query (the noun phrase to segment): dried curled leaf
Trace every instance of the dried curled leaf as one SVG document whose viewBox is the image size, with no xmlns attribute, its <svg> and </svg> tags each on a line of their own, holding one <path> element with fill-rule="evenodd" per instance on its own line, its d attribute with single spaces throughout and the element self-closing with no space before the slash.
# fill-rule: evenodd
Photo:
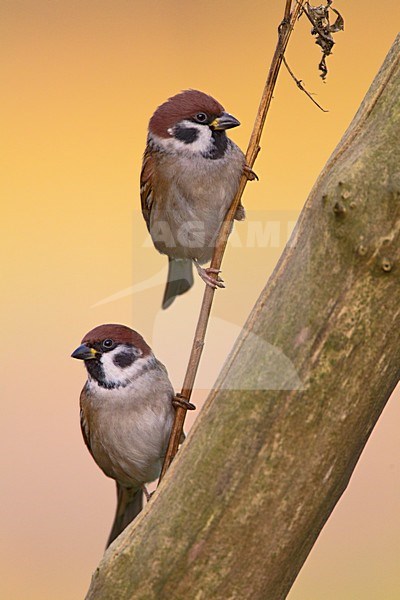
<svg viewBox="0 0 400 600">
<path fill-rule="evenodd" d="M 311 32 L 312 35 L 316 36 L 316 44 L 320 46 L 323 54 L 322 58 L 319 64 L 319 68 L 323 81 L 326 78 L 328 71 L 326 64 L 326 57 L 331 54 L 333 45 L 335 44 L 332 34 L 344 30 L 344 20 L 340 13 L 331 6 L 333 0 L 327 0 L 326 5 L 312 6 L 307 1 L 303 10 L 313 26 Z M 336 19 L 332 25 L 330 22 L 330 10 L 336 14 Z"/>
</svg>

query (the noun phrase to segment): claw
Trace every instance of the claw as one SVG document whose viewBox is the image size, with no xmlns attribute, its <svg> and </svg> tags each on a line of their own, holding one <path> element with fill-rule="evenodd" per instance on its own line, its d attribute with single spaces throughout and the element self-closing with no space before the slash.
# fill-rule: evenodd
<svg viewBox="0 0 400 600">
<path fill-rule="evenodd" d="M 213 273 L 217 274 L 221 273 L 221 270 L 219 269 L 217 269 L 209 267 L 210 268 L 202 269 L 206 272 L 209 273 Z"/>
<path fill-rule="evenodd" d="M 148 503 L 151 498 L 152 494 L 153 493 L 149 493 L 145 485 L 143 483 L 142 487 L 142 491 L 143 491 L 146 498 L 146 500 Z"/>
<path fill-rule="evenodd" d="M 245 165 L 243 171 L 249 181 L 257 180 L 258 181 L 259 179 L 256 173 L 247 165 Z"/>
<path fill-rule="evenodd" d="M 195 405 L 191 403 L 187 400 L 180 394 L 176 394 L 174 398 L 172 399 L 172 403 L 175 408 L 180 407 L 185 409 L 186 410 L 194 410 L 196 409 Z"/>
</svg>

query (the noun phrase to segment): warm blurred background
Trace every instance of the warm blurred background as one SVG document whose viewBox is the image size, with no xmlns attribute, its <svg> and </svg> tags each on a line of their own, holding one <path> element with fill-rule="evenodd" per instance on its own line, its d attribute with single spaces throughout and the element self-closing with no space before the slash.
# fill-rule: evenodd
<svg viewBox="0 0 400 600">
<path fill-rule="evenodd" d="M 189 86 L 214 94 L 243 123 L 231 136 L 245 149 L 282 17 L 284 1 L 206 0 L 200 3 L 152 0 L 1 0 L 0 5 L 3 195 L 1 245 L 3 262 L 1 387 L 2 391 L 1 477 L 2 543 L 0 597 L 9 600 L 78 600 L 84 597 L 91 575 L 101 556 L 114 512 L 114 485 L 97 469 L 82 442 L 79 426 L 78 396 L 85 377 L 83 365 L 68 358 L 86 331 L 103 322 L 123 322 L 140 330 L 169 369 L 174 385 L 179 389 L 202 292 L 201 283 L 166 312 L 159 310 L 167 261 L 146 244 L 146 230 L 139 211 L 138 181 L 147 122 L 155 107 L 169 96 Z M 291 67 L 329 112 L 321 113 L 296 87 L 285 70 L 281 72 L 256 169 L 261 181 L 248 186 L 244 200 L 250 215 L 273 224 L 274 234 L 258 247 L 246 248 L 246 224 L 239 224 L 223 265 L 227 289 L 218 293 L 194 401 L 200 404 L 280 254 L 293 220 L 298 214 L 315 179 L 352 118 L 398 31 L 400 4 L 394 1 L 335 2 L 346 18 L 346 31 L 336 35 L 334 54 L 328 60 L 329 74 L 325 85 L 318 76 L 319 50 L 309 35 L 310 25 L 304 18 L 298 24 L 287 55 Z M 347 490 L 318 541 L 290 595 L 290 600 L 391 600 L 400 597 L 399 554 L 400 527 L 398 512 L 400 497 L 398 403 L 393 396 L 375 430 Z"/>
</svg>

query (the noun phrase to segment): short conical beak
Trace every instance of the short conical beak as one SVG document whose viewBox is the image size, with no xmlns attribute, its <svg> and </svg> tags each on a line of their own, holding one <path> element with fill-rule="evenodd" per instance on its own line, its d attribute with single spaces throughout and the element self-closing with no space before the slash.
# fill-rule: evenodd
<svg viewBox="0 0 400 600">
<path fill-rule="evenodd" d="M 83 360 L 88 360 L 95 359 L 98 352 L 93 348 L 91 348 L 84 344 L 82 344 L 75 350 L 74 351 L 71 355 L 72 358 Z"/>
<path fill-rule="evenodd" d="M 240 125 L 240 122 L 233 116 L 228 113 L 224 112 L 211 123 L 210 127 L 215 130 L 224 130 L 236 127 Z"/>
</svg>

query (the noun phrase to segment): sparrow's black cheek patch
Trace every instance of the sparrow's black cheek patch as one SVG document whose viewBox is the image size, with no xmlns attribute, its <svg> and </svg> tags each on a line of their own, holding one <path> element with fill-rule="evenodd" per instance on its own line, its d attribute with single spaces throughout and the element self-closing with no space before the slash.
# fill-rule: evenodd
<svg viewBox="0 0 400 600">
<path fill-rule="evenodd" d="M 193 143 L 197 140 L 199 132 L 196 128 L 189 128 L 177 125 L 174 130 L 174 137 L 179 140 L 187 144 Z"/>
<path fill-rule="evenodd" d="M 121 368 L 126 368 L 133 364 L 137 357 L 134 353 L 130 352 L 122 352 L 117 354 L 113 357 L 113 361 L 115 365 Z"/>
</svg>

